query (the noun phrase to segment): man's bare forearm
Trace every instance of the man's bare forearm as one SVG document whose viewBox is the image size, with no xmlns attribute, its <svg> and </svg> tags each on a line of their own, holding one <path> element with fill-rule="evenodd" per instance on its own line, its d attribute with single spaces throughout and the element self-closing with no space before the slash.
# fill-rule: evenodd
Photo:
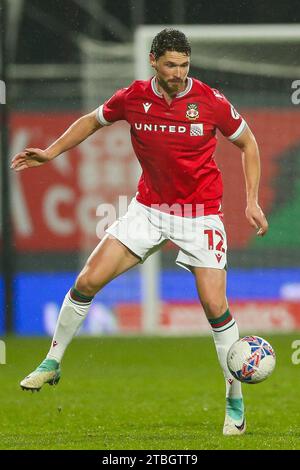
<svg viewBox="0 0 300 470">
<path fill-rule="evenodd" d="M 253 134 L 248 127 L 244 132 L 241 137 L 234 142 L 235 145 L 239 147 L 242 152 L 242 163 L 245 180 L 247 200 L 247 204 L 256 203 L 258 202 L 258 194 L 261 170 L 260 165 L 260 158 L 258 146 L 255 138 Z"/>
<path fill-rule="evenodd" d="M 268 230 L 268 223 L 265 216 L 258 203 L 258 194 L 261 170 L 260 165 L 260 159 L 259 150 L 254 136 L 248 126 L 243 133 L 234 143 L 235 145 L 239 147 L 242 152 L 242 162 L 245 179 L 247 200 L 247 206 L 245 212 L 247 218 L 251 226 L 257 229 L 257 236 L 264 236 Z"/>
<path fill-rule="evenodd" d="M 45 150 L 50 159 L 54 158 L 68 150 L 76 146 L 83 141 L 92 134 L 98 129 L 102 127 L 97 120 L 94 112 L 81 117 L 76 121 L 66 130 L 62 136 L 61 136 Z"/>
<path fill-rule="evenodd" d="M 244 149 L 242 156 L 242 161 L 246 187 L 247 201 L 249 203 L 258 201 L 258 194 L 261 170 L 260 169 L 260 158 L 258 148 L 255 142 Z"/>
</svg>

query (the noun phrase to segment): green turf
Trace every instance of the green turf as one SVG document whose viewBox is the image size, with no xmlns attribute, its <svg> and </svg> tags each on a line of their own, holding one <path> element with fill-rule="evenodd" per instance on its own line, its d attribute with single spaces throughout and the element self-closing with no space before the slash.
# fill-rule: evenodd
<svg viewBox="0 0 300 470">
<path fill-rule="evenodd" d="M 300 449 L 299 413 L 300 367 L 291 363 L 292 340 L 300 338 L 300 334 L 267 336 L 277 352 L 277 364 L 275 372 L 267 381 L 256 385 L 244 385 L 244 391 L 248 428 L 247 435 L 235 437 L 222 437 L 224 411 L 224 385 L 211 338 L 98 338 L 74 340 L 65 357 L 62 369 L 62 379 L 56 387 L 45 385 L 39 393 L 23 392 L 19 387 L 19 381 L 40 363 L 48 349 L 49 339 L 7 338 L 7 365 L 0 365 L 1 379 L 0 397 L 1 409 L 0 449 L 132 449 L 155 450 L 172 449 L 176 450 L 205 449 Z"/>
</svg>

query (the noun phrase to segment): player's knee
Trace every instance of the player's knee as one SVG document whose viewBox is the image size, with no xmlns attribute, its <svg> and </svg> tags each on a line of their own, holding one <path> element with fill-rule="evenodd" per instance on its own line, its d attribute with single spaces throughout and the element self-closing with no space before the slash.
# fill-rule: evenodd
<svg viewBox="0 0 300 470">
<path fill-rule="evenodd" d="M 78 277 L 75 284 L 75 288 L 81 293 L 84 295 L 89 296 L 93 296 L 100 290 L 101 286 L 90 274 L 86 273 L 81 273 Z"/>
<path fill-rule="evenodd" d="M 202 299 L 201 302 L 207 317 L 212 318 L 217 318 L 223 315 L 227 309 L 227 305 L 225 300 L 208 299 Z"/>
</svg>

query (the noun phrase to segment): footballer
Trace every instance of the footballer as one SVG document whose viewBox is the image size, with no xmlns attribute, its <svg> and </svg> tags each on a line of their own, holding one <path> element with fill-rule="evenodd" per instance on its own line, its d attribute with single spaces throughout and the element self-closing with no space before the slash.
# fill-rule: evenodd
<svg viewBox="0 0 300 470">
<path fill-rule="evenodd" d="M 217 129 L 231 142 L 241 150 L 247 200 L 245 214 L 249 222 L 257 231 L 258 236 L 264 236 L 268 229 L 267 220 L 258 203 L 258 194 L 260 175 L 260 157 L 255 137 L 245 121 L 221 92 L 196 79 L 189 76 L 191 49 L 188 39 L 182 32 L 174 29 L 164 29 L 155 36 L 152 43 L 149 59 L 155 75 L 146 81 L 137 80 L 127 87 L 119 90 L 109 99 L 91 112 L 81 117 L 68 128 L 65 133 L 46 149 L 28 148 L 16 155 L 12 161 L 12 168 L 19 171 L 45 164 L 83 141 L 95 132 L 120 120 L 126 120 L 129 124 L 133 148 L 142 168 L 142 173 L 135 196 L 130 203 L 127 213 L 114 222 L 89 257 L 74 285 L 66 295 L 61 308 L 54 335 L 47 356 L 35 370 L 21 381 L 21 388 L 29 390 L 39 390 L 45 383 L 56 384 L 60 378 L 60 366 L 65 350 L 84 320 L 95 295 L 110 281 L 143 261 L 170 239 L 178 248 L 177 264 L 191 272 L 194 277 L 200 300 L 211 328 L 219 362 L 224 374 L 226 385 L 224 435 L 239 435 L 245 433 L 246 425 L 241 383 L 230 374 L 226 361 L 227 352 L 232 344 L 239 339 L 238 327 L 230 310 L 226 296 L 226 283 L 227 245 L 222 210 L 222 178 L 214 157 L 217 143 L 216 133 Z M 134 227 L 139 227 L 138 237 Z"/>
</svg>

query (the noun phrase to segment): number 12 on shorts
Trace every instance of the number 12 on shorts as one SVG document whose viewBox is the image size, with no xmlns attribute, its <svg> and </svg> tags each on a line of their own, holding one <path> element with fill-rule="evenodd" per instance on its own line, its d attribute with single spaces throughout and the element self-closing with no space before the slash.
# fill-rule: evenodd
<svg viewBox="0 0 300 470">
<path fill-rule="evenodd" d="M 206 229 L 205 231 L 204 229 L 204 234 L 207 235 L 208 250 L 214 250 L 219 251 L 225 253 L 225 250 L 223 246 L 224 242 L 224 239 L 222 233 L 217 230 L 210 229 Z"/>
</svg>

